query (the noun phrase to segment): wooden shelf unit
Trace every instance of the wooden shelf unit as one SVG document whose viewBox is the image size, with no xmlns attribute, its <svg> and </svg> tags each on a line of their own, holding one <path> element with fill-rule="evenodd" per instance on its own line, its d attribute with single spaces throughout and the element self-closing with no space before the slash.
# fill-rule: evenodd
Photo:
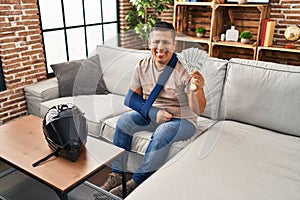
<svg viewBox="0 0 300 200">
<path fill-rule="evenodd" d="M 270 16 L 269 4 L 219 4 L 214 1 L 198 2 L 179 2 L 175 1 L 174 6 L 174 26 L 176 31 L 181 35 L 176 38 L 178 43 L 183 44 L 177 48 L 179 52 L 185 48 L 197 46 L 197 45 L 202 47 L 213 57 L 217 57 L 225 59 L 229 59 L 233 57 L 256 59 L 256 54 L 260 36 L 261 28 L 263 20 Z M 227 29 L 229 29 L 233 24 L 240 33 L 245 30 L 249 30 L 253 35 L 251 44 L 243 44 L 240 42 L 220 42 L 220 36 L 223 32 L 225 34 Z M 195 37 L 195 29 L 200 26 L 203 26 L 207 31 L 204 38 L 199 38 Z M 190 43 L 185 45 L 182 43 Z M 193 45 L 191 43 L 197 43 Z"/>
<path fill-rule="evenodd" d="M 174 14 L 173 21 L 174 27 L 177 32 L 177 38 L 176 36 L 177 44 L 177 49 L 175 49 L 179 52 L 186 48 L 193 47 L 202 48 L 209 52 L 210 51 L 211 41 L 212 14 L 213 10 L 213 2 L 209 1 L 205 2 L 180 2 L 174 1 Z M 195 33 L 195 29 L 200 26 L 203 26 L 206 30 L 206 35 L 202 38 L 197 38 Z"/>
<path fill-rule="evenodd" d="M 243 44 L 239 42 L 227 42 L 223 41 L 225 42 L 212 42 L 212 46 L 210 54 L 212 57 L 216 57 L 224 59 L 228 59 L 228 60 L 233 57 L 239 58 L 250 59 L 256 59 L 256 54 L 257 48 L 256 44 Z"/>
<path fill-rule="evenodd" d="M 285 48 L 282 46 L 277 46 L 273 45 L 275 46 L 267 47 L 259 46 L 257 52 L 256 60 L 266 61 L 270 62 L 274 62 L 278 63 L 287 64 L 293 65 L 300 66 L 300 48 L 292 49 Z"/>
</svg>

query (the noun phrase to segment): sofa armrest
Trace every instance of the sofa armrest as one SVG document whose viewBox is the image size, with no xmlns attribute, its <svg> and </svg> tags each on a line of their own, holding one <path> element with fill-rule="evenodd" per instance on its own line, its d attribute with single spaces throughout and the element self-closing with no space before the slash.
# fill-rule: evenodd
<svg viewBox="0 0 300 200">
<path fill-rule="evenodd" d="M 57 98 L 59 98 L 59 90 L 57 78 L 53 78 L 49 79 L 38 82 L 31 85 L 27 86 L 24 88 L 27 105 L 28 110 L 28 114 L 32 114 L 37 116 L 42 117 L 40 111 L 40 104 L 45 101 Z"/>
</svg>

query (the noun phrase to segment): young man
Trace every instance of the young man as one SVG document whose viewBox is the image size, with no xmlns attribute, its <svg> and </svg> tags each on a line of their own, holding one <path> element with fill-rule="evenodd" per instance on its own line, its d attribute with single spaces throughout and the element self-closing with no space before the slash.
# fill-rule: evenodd
<svg viewBox="0 0 300 200">
<path fill-rule="evenodd" d="M 127 195 L 159 168 L 165 161 L 168 155 L 169 149 L 172 143 L 177 141 L 189 139 L 196 132 L 196 119 L 197 115 L 203 112 L 206 104 L 203 88 L 204 84 L 204 80 L 201 74 L 197 70 L 190 74 L 186 71 L 180 62 L 177 62 L 175 67 L 161 91 L 149 111 L 147 119 L 139 111 L 131 111 L 120 116 L 117 123 L 113 143 L 118 146 L 123 148 L 127 151 L 130 151 L 131 147 L 132 136 L 137 132 L 142 131 L 150 131 L 153 133 L 142 164 L 136 171 L 127 183 Z M 165 22 L 159 22 L 151 28 L 149 44 L 152 54 L 150 57 L 140 61 L 137 65 L 130 84 L 130 89 L 126 99 L 130 99 L 129 93 L 134 94 L 147 100 L 159 77 L 171 59 L 176 47 L 175 34 L 173 25 Z M 122 197 L 122 183 L 120 163 L 114 163 L 112 172 L 109 176 L 102 188 L 116 195 Z"/>
</svg>

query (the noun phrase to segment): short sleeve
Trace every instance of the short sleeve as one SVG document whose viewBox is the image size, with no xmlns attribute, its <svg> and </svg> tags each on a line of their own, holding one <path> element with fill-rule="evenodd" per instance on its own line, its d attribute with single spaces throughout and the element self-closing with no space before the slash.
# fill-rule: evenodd
<svg viewBox="0 0 300 200">
<path fill-rule="evenodd" d="M 130 86 L 136 88 L 141 88 L 140 74 L 139 71 L 140 64 L 138 63 L 135 68 L 134 72 L 131 79 Z"/>
</svg>

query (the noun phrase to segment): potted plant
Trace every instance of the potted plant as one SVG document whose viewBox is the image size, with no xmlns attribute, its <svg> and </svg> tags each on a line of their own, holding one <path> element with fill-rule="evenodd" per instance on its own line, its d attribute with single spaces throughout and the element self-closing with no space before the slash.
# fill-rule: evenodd
<svg viewBox="0 0 300 200">
<path fill-rule="evenodd" d="M 203 37 L 205 35 L 206 31 L 207 30 L 203 27 L 201 26 L 197 28 L 196 27 L 195 33 L 196 31 L 196 36 L 199 37 Z"/>
<path fill-rule="evenodd" d="M 245 31 L 241 32 L 241 33 L 239 37 L 241 38 L 241 43 L 246 44 L 247 44 L 251 41 L 250 40 L 253 36 L 250 31 Z"/>
</svg>

